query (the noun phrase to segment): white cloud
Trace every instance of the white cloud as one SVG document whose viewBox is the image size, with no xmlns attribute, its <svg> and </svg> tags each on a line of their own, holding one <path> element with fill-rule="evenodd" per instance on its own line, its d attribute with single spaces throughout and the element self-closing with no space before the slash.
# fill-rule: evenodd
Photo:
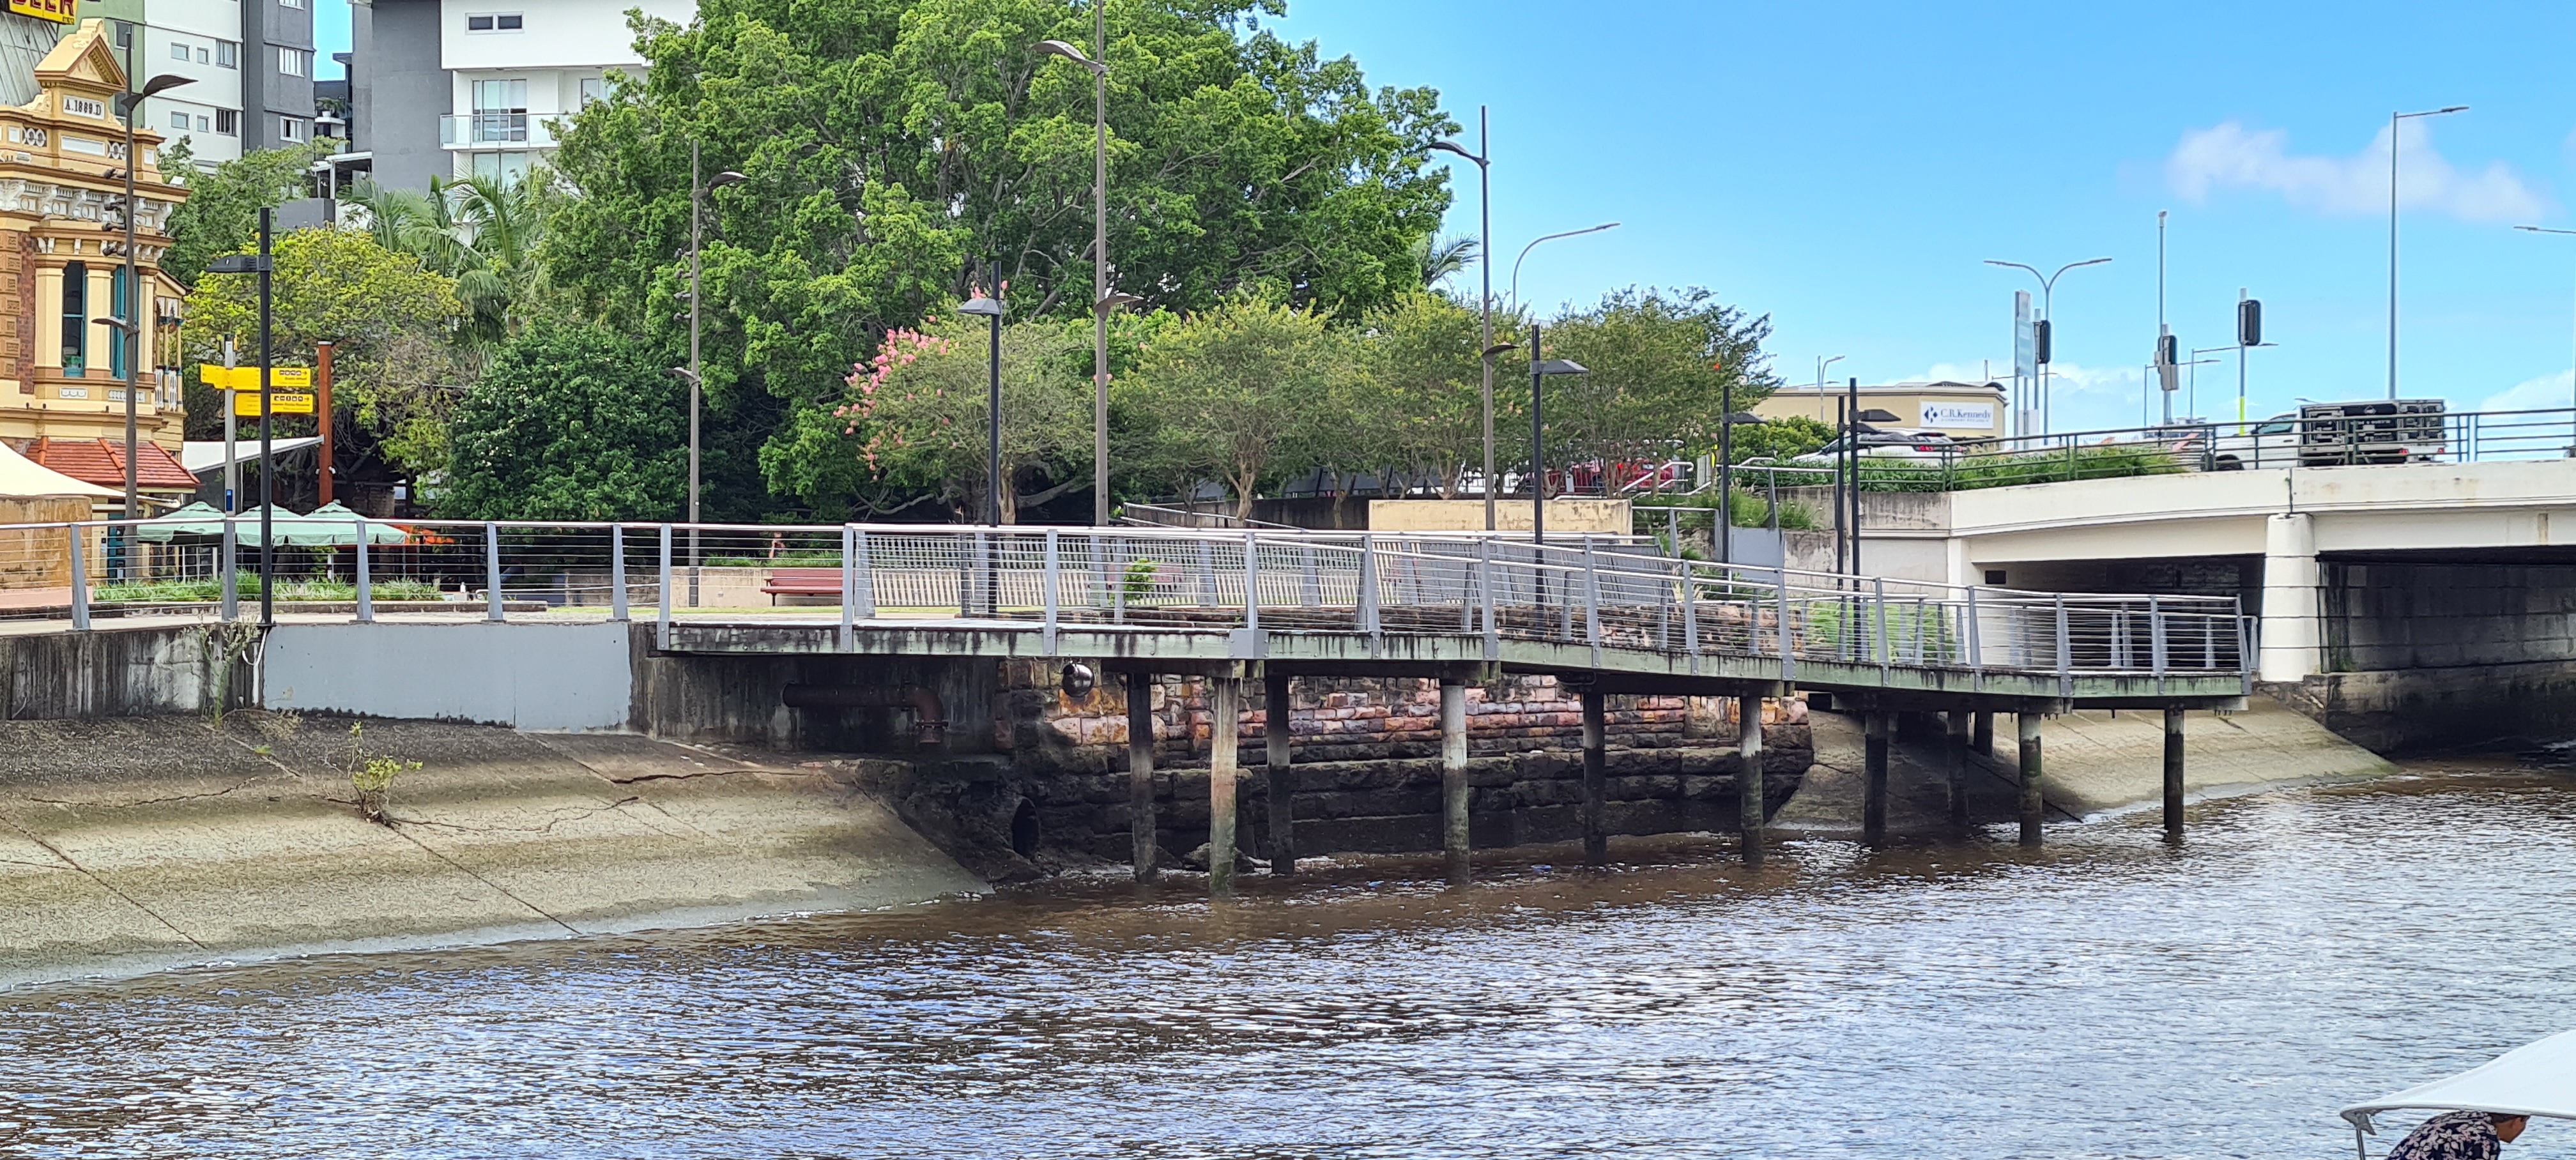
<svg viewBox="0 0 2576 1160">
<path fill-rule="evenodd" d="M 2483 411 L 2550 409 L 2570 407 L 2572 391 L 2576 391 L 2576 371 L 2559 371 L 2523 381 L 2478 403 L 2475 409 Z"/>
<path fill-rule="evenodd" d="M 2340 215 L 2383 214 L 2388 204 L 2390 131 L 2381 128 L 2367 148 L 2352 157 L 2289 154 L 2286 130 L 2253 131 L 2233 120 L 2208 128 L 2187 131 L 2166 163 L 2170 188 L 2196 205 L 2205 201 L 2213 189 L 2240 187 L 2276 192 L 2292 205 Z M 2547 200 L 2504 163 L 2494 162 L 2475 174 L 2458 169 L 2430 146 L 2430 128 L 2420 119 L 2403 122 L 2397 138 L 2401 168 L 2400 199 L 2403 206 L 2430 209 L 2473 222 L 2524 221 L 2543 216 Z"/>
</svg>

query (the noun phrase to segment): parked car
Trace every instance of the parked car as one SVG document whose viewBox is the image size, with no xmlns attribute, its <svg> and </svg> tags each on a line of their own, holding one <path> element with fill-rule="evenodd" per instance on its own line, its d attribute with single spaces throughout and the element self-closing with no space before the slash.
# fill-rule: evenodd
<svg viewBox="0 0 2576 1160">
<path fill-rule="evenodd" d="M 1879 429 L 1865 428 L 1858 433 L 1860 457 L 1872 459 L 1920 460 L 1936 463 L 1959 455 L 1966 449 L 1949 435 L 1929 430 Z M 1829 466 L 1841 460 L 1849 452 L 1845 437 L 1838 437 L 1818 450 L 1787 461 L 1795 465 Z"/>
<path fill-rule="evenodd" d="M 2238 470 L 2249 467 L 2326 466 L 2437 461 L 2448 453 L 2445 405 L 2441 399 L 2304 404 L 2297 412 L 2284 412 L 2236 433 L 2220 433 L 2212 440 L 2210 466 L 2215 470 Z"/>
</svg>

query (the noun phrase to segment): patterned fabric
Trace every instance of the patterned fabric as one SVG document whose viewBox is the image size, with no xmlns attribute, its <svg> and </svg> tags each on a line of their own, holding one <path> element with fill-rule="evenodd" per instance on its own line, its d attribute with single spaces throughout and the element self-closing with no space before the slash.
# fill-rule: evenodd
<svg viewBox="0 0 2576 1160">
<path fill-rule="evenodd" d="M 2387 1156 L 2387 1160 L 2497 1160 L 2502 1145 L 2488 1113 L 2465 1111 L 2441 1115 L 2425 1122 L 2401 1141 Z"/>
</svg>

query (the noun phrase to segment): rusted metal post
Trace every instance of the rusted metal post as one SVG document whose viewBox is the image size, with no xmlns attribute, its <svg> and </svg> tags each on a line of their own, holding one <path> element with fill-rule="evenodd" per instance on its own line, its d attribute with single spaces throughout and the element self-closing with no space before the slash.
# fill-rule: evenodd
<svg viewBox="0 0 2576 1160">
<path fill-rule="evenodd" d="M 1237 792 L 1239 776 L 1238 739 L 1241 678 L 1233 674 L 1210 678 L 1210 775 L 1209 886 L 1211 898 L 1228 898 L 1234 894 L 1237 851 Z"/>
<path fill-rule="evenodd" d="M 1445 677 L 1439 687 L 1439 718 L 1441 735 L 1443 843 L 1448 881 L 1454 886 L 1466 886 L 1471 880 L 1471 846 L 1468 804 L 1468 755 L 1464 683 Z"/>
<path fill-rule="evenodd" d="M 1894 716 L 1886 710 L 1872 709 L 1865 713 L 1865 791 L 1863 813 L 1863 835 L 1865 843 L 1874 846 L 1883 844 L 1886 838 L 1889 785 L 1889 750 Z"/>
<path fill-rule="evenodd" d="M 2036 847 L 2041 844 L 2044 805 L 2042 792 L 2043 758 L 2041 734 L 2042 714 L 2025 711 L 2016 714 L 2019 755 L 2020 801 L 2019 805 L 2020 841 L 2023 846 Z"/>
<path fill-rule="evenodd" d="M 1153 881 L 1157 873 L 1158 845 L 1154 784 L 1155 721 L 1151 705 L 1154 678 L 1149 673 L 1131 672 L 1126 675 L 1132 864 L 1133 880 L 1141 884 Z"/>
<path fill-rule="evenodd" d="M 1948 810 L 1950 823 L 1955 827 L 1964 828 L 1970 824 L 1967 766 L 1973 728 L 1972 717 L 1985 717 L 1965 710 L 1952 710 L 1946 713 L 1948 793 Z"/>
<path fill-rule="evenodd" d="M 1758 867 L 1763 860 L 1764 832 L 1766 820 L 1765 784 L 1762 754 L 1762 719 L 1763 697 L 1738 697 L 1739 738 L 1738 805 L 1743 858 L 1747 867 Z"/>
<path fill-rule="evenodd" d="M 2185 720 L 2186 710 L 2179 706 L 2167 706 L 2164 711 L 2163 789 L 2164 793 L 2164 826 L 2168 835 L 2179 838 L 2184 832 Z"/>
<path fill-rule="evenodd" d="M 1605 695 L 1595 686 L 1586 686 L 1580 692 L 1582 731 L 1581 735 L 1583 775 L 1581 812 L 1585 861 L 1587 865 L 1601 865 L 1607 862 L 1607 838 L 1605 812 L 1606 780 L 1606 745 Z"/>
<path fill-rule="evenodd" d="M 1266 769 L 1270 864 L 1273 876 L 1292 876 L 1296 870 L 1294 794 L 1298 784 L 1293 765 L 1291 726 L 1292 696 L 1291 677 L 1273 667 L 1265 671 Z"/>
</svg>

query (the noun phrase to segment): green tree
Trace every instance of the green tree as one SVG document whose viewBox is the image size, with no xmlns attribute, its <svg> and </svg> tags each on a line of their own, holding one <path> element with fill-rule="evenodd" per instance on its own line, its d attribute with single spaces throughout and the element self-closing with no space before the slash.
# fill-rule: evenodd
<svg viewBox="0 0 2576 1160">
<path fill-rule="evenodd" d="M 553 221 L 540 250 L 555 284 L 610 324 L 654 337 L 675 360 L 685 348 L 690 148 L 698 143 L 703 174 L 737 170 L 750 178 L 709 194 L 703 262 L 707 394 L 718 425 L 738 424 L 754 396 L 774 396 L 799 413 L 778 436 L 801 444 L 829 427 L 809 411 L 838 403 L 848 367 L 874 355 L 885 333 L 967 293 L 968 270 L 998 269 L 1022 318 L 1089 318 L 1092 85 L 1088 74 L 1034 50 L 1043 38 L 1089 42 L 1090 8 L 1073 0 L 707 0 L 689 28 L 640 20 L 638 51 L 650 67 L 574 117 L 555 160 L 577 195 Z M 1118 286 L 1166 309 L 1208 308 L 1240 286 L 1266 286 L 1293 302 L 1354 316 L 1421 284 L 1413 243 L 1432 233 L 1448 200 L 1444 172 L 1422 162 L 1421 147 L 1452 127 L 1429 90 L 1369 89 L 1355 64 L 1281 41 L 1254 22 L 1275 0 L 1109 0 L 1112 239 Z"/>
<path fill-rule="evenodd" d="M 686 474 L 685 390 L 643 344 L 601 328 L 538 320 L 498 346 L 486 370 L 451 415 L 449 474 L 439 505 L 444 516 L 493 520 L 625 520 L 678 518 L 682 513 Z"/>
<path fill-rule="evenodd" d="M 330 151 L 329 143 L 319 141 L 276 149 L 254 151 L 218 165 L 210 174 L 194 168 L 184 141 L 168 147 L 161 159 L 162 172 L 184 180 L 189 194 L 170 218 L 171 245 L 160 267 L 184 285 L 195 285 L 207 265 L 217 256 L 256 249 L 258 211 L 304 195 L 312 162 Z"/>
<path fill-rule="evenodd" d="M 1183 486 L 1210 477 L 1223 481 L 1235 499 L 1237 518 L 1247 517 L 1262 484 L 1323 465 L 1332 441 L 1353 435 L 1330 400 L 1334 381 L 1349 378 L 1340 340 L 1320 314 L 1246 294 L 1187 317 L 1145 347 L 1140 364 L 1121 393 L 1147 426 L 1137 443 L 1138 459 L 1159 469 L 1160 477 Z"/>
<path fill-rule="evenodd" d="M 906 499 L 933 496 L 964 516 L 980 521 L 987 492 L 991 377 L 989 322 L 952 312 L 891 333 L 880 352 L 849 375 L 846 401 L 823 412 L 819 431 L 810 419 L 763 457 L 773 466 L 773 489 L 797 493 L 818 508 L 854 507 L 877 515 L 912 505 Z M 1002 329 L 1000 458 L 1006 487 L 1001 494 L 1002 519 L 1013 524 L 1021 507 L 1045 501 L 1087 479 L 1091 448 L 1089 386 L 1073 371 L 1074 357 L 1088 346 L 1058 322 L 1009 323 Z"/>
<path fill-rule="evenodd" d="M 1546 430 L 1552 463 L 1601 461 L 1649 464 L 1710 449 L 1728 396 L 1738 411 L 1769 395 L 1780 383 L 1760 348 L 1770 329 L 1768 316 L 1748 318 L 1740 309 L 1721 304 L 1705 289 L 1669 291 L 1630 289 L 1607 294 L 1597 307 L 1559 317 L 1543 331 L 1550 358 L 1569 358 L 1588 369 L 1587 375 L 1555 377 L 1547 386 Z"/>
<path fill-rule="evenodd" d="M 1336 466 L 1370 468 L 1382 474 L 1402 473 L 1434 479 L 1445 497 L 1454 498 L 1471 463 L 1481 468 L 1482 433 L 1480 316 L 1465 304 L 1439 292 L 1415 291 L 1367 317 L 1358 346 L 1363 373 L 1346 379 L 1340 410 L 1350 416 L 1351 442 L 1337 445 L 1366 458 L 1337 461 Z"/>
<path fill-rule="evenodd" d="M 1828 424 L 1803 415 L 1770 419 L 1759 425 L 1739 425 L 1734 428 L 1731 442 L 1735 462 L 1742 462 L 1757 458 L 1785 460 L 1812 453 L 1822 447 L 1833 438 L 1833 428 Z"/>
<path fill-rule="evenodd" d="M 388 251 L 360 229 L 322 228 L 293 231 L 275 238 L 272 284 L 274 361 L 280 365 L 312 365 L 317 341 L 334 342 L 335 406 L 349 417 L 346 456 L 377 455 L 410 478 L 447 463 L 445 415 L 463 379 L 451 356 L 453 340 L 466 315 L 452 279 L 423 268 L 417 256 Z M 255 358 L 259 332 L 258 278 L 252 275 L 214 274 L 203 277 L 189 295 L 181 336 L 189 364 L 220 362 L 220 343 L 228 337 L 248 357 Z M 204 413 L 219 422 L 220 411 L 208 406 Z M 191 403 L 192 425 L 200 408 Z"/>
</svg>

